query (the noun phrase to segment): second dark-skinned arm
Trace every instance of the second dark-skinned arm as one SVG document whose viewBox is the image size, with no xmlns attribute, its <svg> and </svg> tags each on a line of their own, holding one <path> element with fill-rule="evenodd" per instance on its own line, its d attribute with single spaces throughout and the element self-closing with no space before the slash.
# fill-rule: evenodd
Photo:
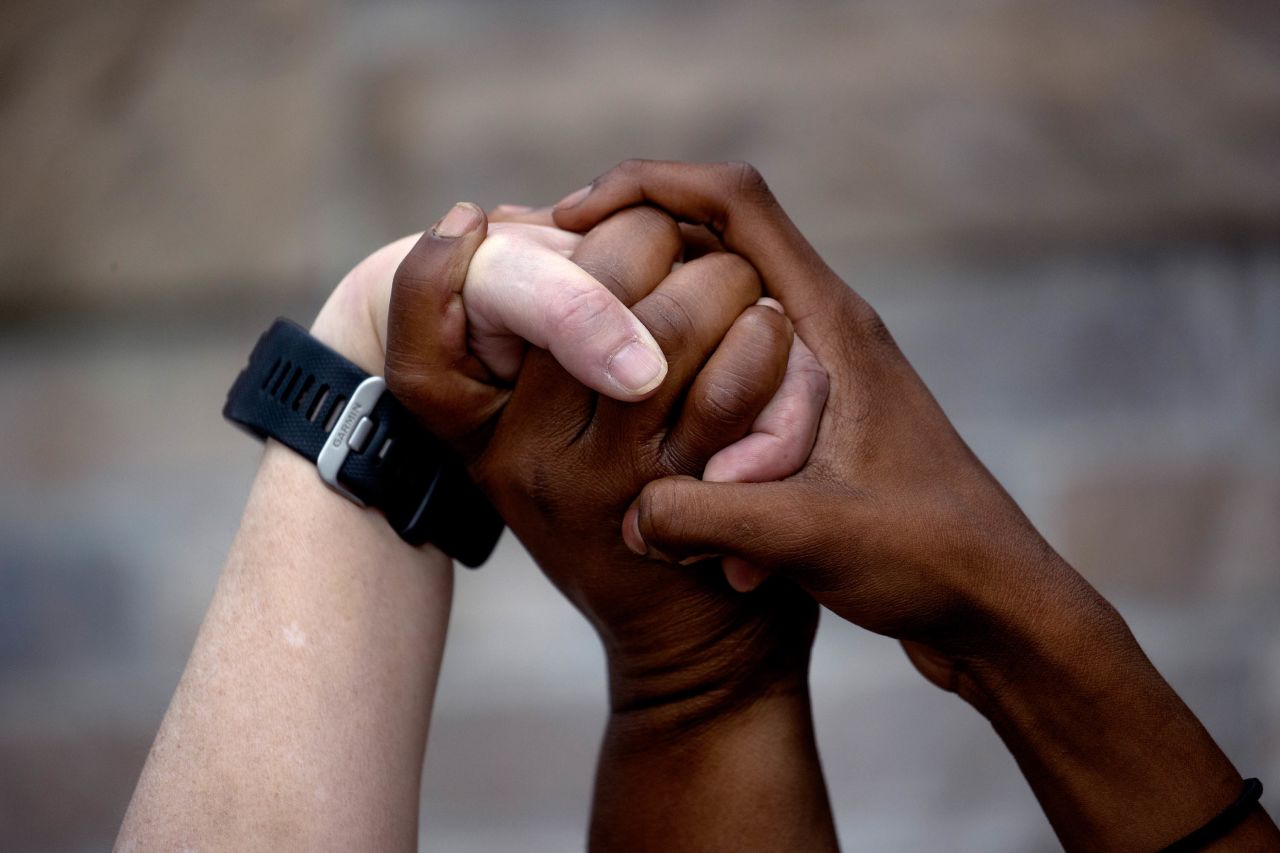
<svg viewBox="0 0 1280 853">
<path fill-rule="evenodd" d="M 682 222 L 707 227 L 759 270 L 766 292 L 780 301 L 830 377 L 831 393 L 812 455 L 802 471 L 780 483 L 724 484 L 677 477 L 652 482 L 629 511 L 623 533 L 632 549 L 652 556 L 731 555 L 799 583 L 832 612 L 868 629 L 903 640 L 913 663 L 934 683 L 957 693 L 989 719 L 1021 767 L 1064 846 L 1070 850 L 1157 851 L 1209 821 L 1242 794 L 1242 777 L 1191 711 L 1152 666 L 1116 610 L 1050 547 L 958 435 L 875 312 L 826 265 L 783 211 L 757 171 L 745 164 L 691 164 L 633 161 L 621 165 L 559 204 L 556 224 L 579 231 L 618 208 L 643 200 L 666 210 Z M 1280 849 L 1280 834 L 1261 806 L 1257 806 L 1212 849 L 1251 851 Z"/>
<path fill-rule="evenodd" d="M 590 834 L 592 848 L 613 851 L 835 849 L 834 831 L 813 738 L 807 691 L 808 650 L 817 614 L 811 600 L 789 584 L 767 585 L 749 596 L 736 595 L 718 573 L 713 579 L 661 564 L 646 566 L 617 537 L 623 511 L 650 471 L 697 470 L 718 451 L 744 436 L 786 376 L 791 331 L 780 311 L 756 304 L 760 286 L 749 266 L 729 256 L 702 258 L 670 273 L 681 250 L 679 232 L 666 216 L 640 208 L 623 212 L 585 236 L 573 259 L 611 288 L 649 327 L 670 362 L 669 374 L 650 399 L 634 404 L 606 400 L 576 383 L 544 352 L 531 350 L 513 384 L 489 380 L 445 307 L 456 294 L 456 271 L 465 268 L 483 235 L 483 223 L 456 238 L 427 234 L 403 265 L 393 296 L 388 341 L 387 381 L 424 422 L 451 437 L 512 527 L 551 578 L 597 627 L 609 661 L 611 714 L 600 756 Z"/>
</svg>

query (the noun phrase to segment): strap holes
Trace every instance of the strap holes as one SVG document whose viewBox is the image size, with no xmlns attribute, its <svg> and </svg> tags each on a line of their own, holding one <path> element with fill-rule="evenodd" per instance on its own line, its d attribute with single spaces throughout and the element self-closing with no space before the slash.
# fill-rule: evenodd
<svg viewBox="0 0 1280 853">
<path fill-rule="evenodd" d="M 261 384 L 260 389 L 265 389 L 275 376 L 281 365 L 281 359 L 277 358 Z"/>
<path fill-rule="evenodd" d="M 324 430 L 327 434 L 332 431 L 340 415 L 345 407 L 347 401 L 345 397 L 337 395 L 324 425 Z"/>
<path fill-rule="evenodd" d="M 293 389 L 301 375 L 302 371 L 301 367 L 295 367 L 287 383 L 280 394 L 279 399 L 283 402 L 288 402 Z"/>
<path fill-rule="evenodd" d="M 307 375 L 292 404 L 292 410 L 298 411 L 305 396 L 313 384 L 315 377 L 312 375 Z"/>
<path fill-rule="evenodd" d="M 306 416 L 307 420 L 313 422 L 318 418 L 322 410 L 322 407 L 329 393 L 329 386 L 326 384 L 319 387 L 307 411 Z"/>
<path fill-rule="evenodd" d="M 277 375 L 271 385 L 269 392 L 270 396 L 276 396 L 281 384 L 282 383 L 292 367 L 291 362 L 285 362 Z"/>
<path fill-rule="evenodd" d="M 384 461 L 391 448 L 394 440 L 389 438 L 384 441 L 377 454 L 378 463 Z"/>
</svg>

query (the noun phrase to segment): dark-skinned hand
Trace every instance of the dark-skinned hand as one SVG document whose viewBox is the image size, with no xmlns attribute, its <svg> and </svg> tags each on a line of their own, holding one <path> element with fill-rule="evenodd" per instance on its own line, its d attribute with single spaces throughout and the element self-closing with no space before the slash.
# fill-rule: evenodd
<svg viewBox="0 0 1280 853">
<path fill-rule="evenodd" d="M 731 555 L 796 582 L 834 612 L 860 626 L 903 640 L 914 663 L 932 681 L 963 696 L 989 718 L 1021 766 L 1066 847 L 1083 850 L 1156 850 L 1181 837 L 1226 808 L 1243 788 L 1240 775 L 1194 716 L 1152 666 L 1114 609 L 1052 549 L 962 440 L 874 311 L 827 266 L 781 208 L 758 172 L 747 164 L 691 164 L 629 160 L 563 200 L 553 213 L 557 226 L 581 232 L 618 209 L 643 202 L 662 208 L 685 225 L 707 228 L 725 248 L 750 261 L 830 377 L 830 394 L 811 456 L 799 473 L 773 483 L 710 483 L 686 476 L 667 477 L 646 485 L 628 514 L 623 533 L 633 551 L 683 561 L 703 555 Z M 1262 808 L 1257 807 L 1217 850 L 1280 849 L 1280 836 Z"/>
<path fill-rule="evenodd" d="M 704 714 L 762 691 L 803 682 L 817 612 L 810 598 L 785 581 L 744 596 L 733 592 L 719 574 L 697 573 L 630 553 L 619 535 L 624 511 L 645 482 L 673 474 L 698 474 L 719 451 L 743 438 L 778 390 L 786 373 L 792 330 L 782 312 L 758 302 L 760 283 L 750 264 L 723 252 L 706 255 L 671 270 L 683 250 L 679 230 L 667 215 L 642 207 L 623 211 L 587 233 L 572 258 L 610 288 L 646 326 L 668 358 L 669 374 L 648 400 L 627 403 L 608 399 L 574 381 L 544 350 L 530 350 L 513 384 L 495 378 L 467 348 L 459 300 L 468 262 L 485 236 L 483 224 L 454 239 L 428 232 L 403 261 L 394 282 L 388 327 L 387 378 L 390 388 L 431 429 L 463 452 L 472 474 L 549 577 L 592 622 L 606 646 L 614 710 L 670 704 L 682 714 Z M 813 386 L 809 407 L 820 410 L 825 389 Z"/>
</svg>

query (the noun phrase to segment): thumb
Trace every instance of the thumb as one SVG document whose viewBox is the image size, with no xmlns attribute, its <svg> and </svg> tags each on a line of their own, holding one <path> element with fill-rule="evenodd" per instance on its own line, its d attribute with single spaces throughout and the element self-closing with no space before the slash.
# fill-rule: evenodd
<svg viewBox="0 0 1280 853">
<path fill-rule="evenodd" d="M 456 205 L 433 228 L 424 233 L 397 268 L 392 285 L 387 323 L 386 378 L 390 391 L 405 404 L 432 433 L 456 446 L 486 423 L 503 403 L 507 392 L 493 383 L 487 370 L 467 349 L 467 321 L 461 293 L 471 260 L 487 234 L 487 223 L 483 212 L 475 205 L 464 203 Z"/>
<path fill-rule="evenodd" d="M 829 526 L 821 522 L 822 510 L 798 492 L 801 487 L 793 483 L 715 483 L 677 475 L 648 483 L 623 517 L 623 539 L 634 553 L 679 562 L 689 562 L 712 555 L 737 557 L 773 571 L 807 561 L 806 554 L 817 552 Z"/>
<path fill-rule="evenodd" d="M 562 367 L 582 384 L 617 400 L 634 401 L 651 395 L 668 372 L 664 354 L 650 332 L 608 288 L 573 261 L 533 236 L 518 236 L 505 232 L 493 235 L 476 252 L 466 279 L 464 294 L 471 327 L 472 351 L 499 375 L 513 380 L 523 358 L 523 341 L 550 351 Z"/>
</svg>

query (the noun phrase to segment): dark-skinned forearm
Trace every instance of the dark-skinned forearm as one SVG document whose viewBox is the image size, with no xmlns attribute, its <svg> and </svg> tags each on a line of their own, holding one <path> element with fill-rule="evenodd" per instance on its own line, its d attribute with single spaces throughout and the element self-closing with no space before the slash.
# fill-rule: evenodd
<svg viewBox="0 0 1280 853">
<path fill-rule="evenodd" d="M 1117 612 L 1062 562 L 1049 571 L 1055 582 L 1044 586 L 1045 595 L 1020 599 L 1021 616 L 1001 620 L 1003 645 L 966 662 L 956 690 L 987 716 L 1017 760 L 1065 847 L 1072 850 L 1156 851 L 1201 826 L 1233 802 L 1241 791 L 1242 777 L 1195 716 L 1152 665 Z M 1215 850 L 1280 849 L 1280 836 L 1260 808 Z"/>
<path fill-rule="evenodd" d="M 836 850 L 838 846 L 815 744 L 807 687 L 797 684 L 715 713 L 717 698 L 699 697 L 660 706 L 613 711 L 606 731 L 597 775 L 590 841 L 592 850 L 627 851 L 733 850 L 737 851 Z"/>
</svg>

